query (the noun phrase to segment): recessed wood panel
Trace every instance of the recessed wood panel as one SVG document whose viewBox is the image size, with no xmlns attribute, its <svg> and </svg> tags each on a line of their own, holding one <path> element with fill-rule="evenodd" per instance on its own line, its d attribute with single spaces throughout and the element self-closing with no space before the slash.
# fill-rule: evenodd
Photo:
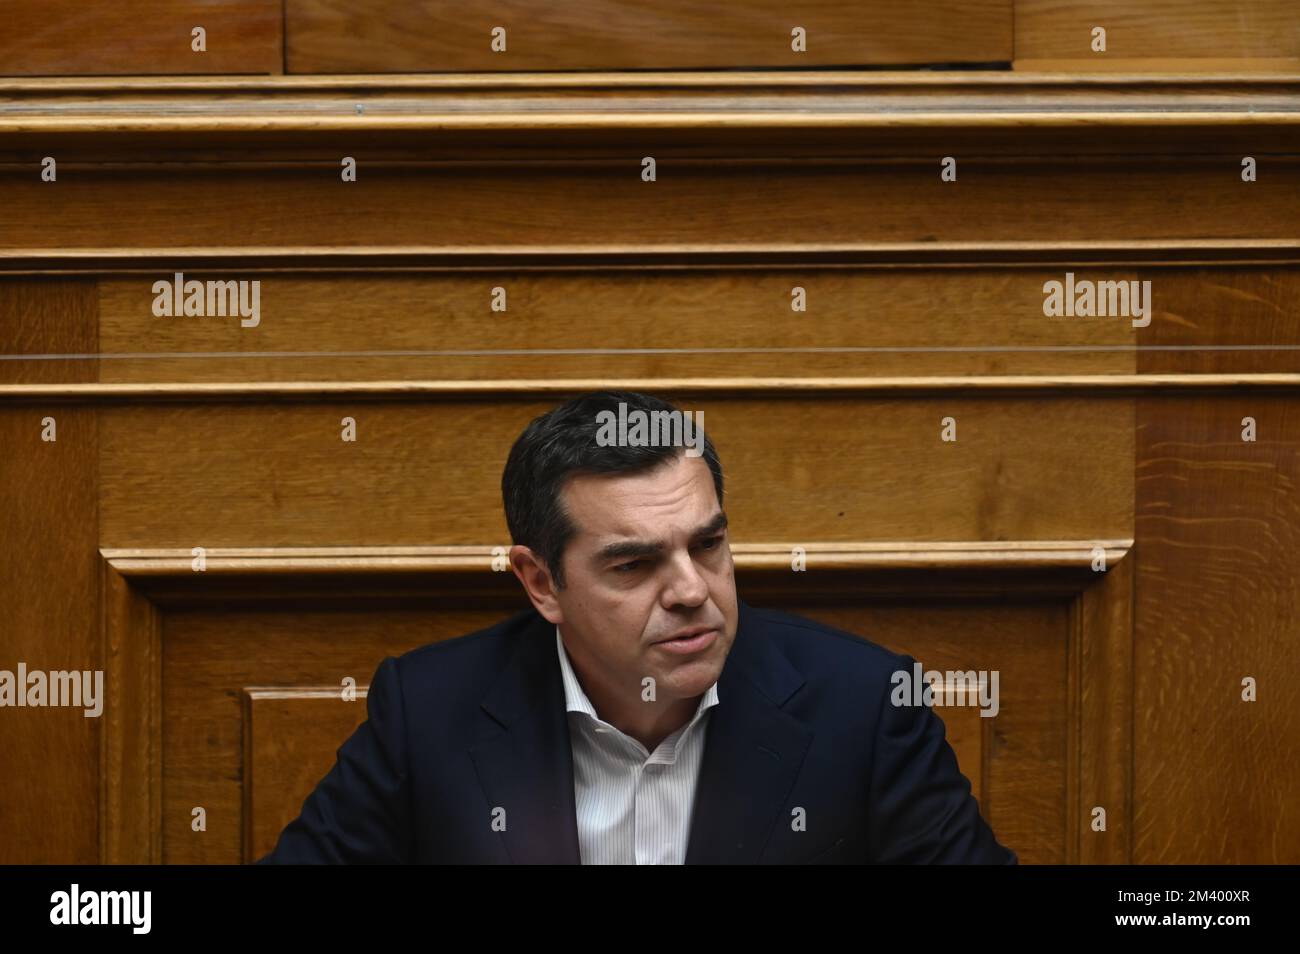
<svg viewBox="0 0 1300 954">
<path fill-rule="evenodd" d="M 243 694 L 243 862 L 252 862 L 273 850 L 283 827 L 298 814 L 305 799 L 333 764 L 333 755 L 341 743 L 366 719 L 367 688 L 353 675 L 351 687 L 321 688 L 247 688 Z"/>
<path fill-rule="evenodd" d="M 334 754 L 364 710 L 365 701 L 293 699 L 293 686 L 335 685 L 349 674 L 364 686 L 383 656 L 470 631 L 499 619 L 506 613 L 441 613 L 376 606 L 368 611 L 283 613 L 230 610 L 169 612 L 164 619 L 164 861 L 227 863 L 259 857 L 301 806 L 301 787 L 309 790 L 333 764 Z M 934 710 L 954 726 L 964 773 L 972 776 L 983 810 L 1002 839 L 1030 862 L 1063 861 L 1066 842 L 1064 808 L 1066 727 L 1070 717 L 1065 701 L 1068 604 L 956 604 L 944 606 L 888 605 L 798 610 L 920 658 L 929 669 L 1001 668 L 1000 713 L 993 719 L 980 719 L 977 710 Z M 262 686 L 261 700 L 251 702 L 251 723 L 246 727 L 241 686 Z M 208 831 L 195 833 L 189 824 L 193 807 L 207 809 Z M 255 833 L 252 851 L 243 851 L 241 820 Z M 253 747 L 241 756 L 241 738 Z"/>
<path fill-rule="evenodd" d="M 380 660 L 426 643 L 472 631 L 496 621 L 514 608 L 503 606 L 501 612 L 403 610 L 377 606 L 345 612 L 172 611 L 164 615 L 163 694 L 163 862 L 168 863 L 236 863 L 244 859 L 244 689 L 250 687 L 298 687 L 342 684 L 343 677 L 352 677 L 359 688 L 367 686 Z M 270 783 L 272 801 L 263 815 L 254 788 L 254 815 L 246 821 L 262 840 L 272 828 L 276 836 L 302 805 L 290 805 L 302 778 L 313 776 L 312 787 L 333 764 L 334 754 L 350 732 L 344 723 L 356 713 L 330 710 L 328 734 L 315 727 L 307 737 L 275 744 L 284 748 L 267 749 L 267 738 L 255 729 L 251 757 L 272 776 L 284 780 Z M 279 713 L 266 728 L 291 730 L 300 724 L 295 715 Z M 207 831 L 194 832 L 191 823 L 195 806 L 206 809 Z M 356 706 L 364 719 L 364 697 L 338 706 Z"/>
<path fill-rule="evenodd" d="M 814 0 L 794 9 L 778 0 L 753 0 L 744 4 L 682 0 L 493 0 L 468 7 L 443 0 L 288 0 L 285 7 L 287 72 L 298 73 L 441 72 L 450 71 L 585 70 L 860 66 L 937 63 L 1004 63 L 1011 58 L 1012 0 L 920 0 L 904 7 L 856 4 L 847 0 Z M 792 30 L 800 26 L 806 33 L 805 52 L 792 51 Z M 505 50 L 493 52 L 493 29 L 505 29 Z"/>
</svg>

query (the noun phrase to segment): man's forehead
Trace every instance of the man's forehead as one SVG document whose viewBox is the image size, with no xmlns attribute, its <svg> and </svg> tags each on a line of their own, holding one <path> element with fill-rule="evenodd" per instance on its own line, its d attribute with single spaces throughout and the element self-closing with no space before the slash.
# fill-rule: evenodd
<svg viewBox="0 0 1300 954">
<path fill-rule="evenodd" d="M 596 548 L 602 548 L 625 541 L 632 541 L 656 545 L 660 548 L 666 548 L 674 538 L 683 536 L 692 538 L 719 532 L 727 526 L 727 516 L 715 506 L 701 514 L 691 513 L 672 518 L 653 517 L 644 521 L 627 520 L 625 516 L 615 520 L 606 526 L 588 524 L 584 525 L 581 519 L 574 520 L 578 538 L 586 545 Z"/>
</svg>

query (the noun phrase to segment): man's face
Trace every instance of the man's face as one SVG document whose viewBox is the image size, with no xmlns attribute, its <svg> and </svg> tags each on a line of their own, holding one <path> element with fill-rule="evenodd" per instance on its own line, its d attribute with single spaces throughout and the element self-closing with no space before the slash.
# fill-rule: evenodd
<svg viewBox="0 0 1300 954">
<path fill-rule="evenodd" d="M 654 678 L 656 702 L 663 704 L 699 696 L 718 679 L 737 630 L 738 617 L 733 564 L 725 523 L 705 459 L 681 455 L 661 466 L 635 475 L 579 475 L 568 480 L 561 494 L 563 504 L 577 530 L 563 554 L 565 587 L 538 607 L 550 621 L 558 623 L 576 670 L 597 684 L 587 690 L 599 710 L 593 687 L 608 701 L 641 703 L 644 678 Z M 712 631 L 691 642 L 665 643 L 671 636 L 704 627 Z"/>
</svg>

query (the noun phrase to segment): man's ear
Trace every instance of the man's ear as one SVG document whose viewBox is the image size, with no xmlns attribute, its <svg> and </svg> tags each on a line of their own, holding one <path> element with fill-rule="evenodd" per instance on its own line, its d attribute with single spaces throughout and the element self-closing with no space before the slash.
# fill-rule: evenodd
<svg viewBox="0 0 1300 954">
<path fill-rule="evenodd" d="M 544 562 L 529 547 L 514 544 L 509 551 L 508 558 L 513 571 L 523 586 L 530 600 L 541 615 L 550 622 L 558 625 L 563 622 L 563 615 L 555 595 L 554 581 Z"/>
</svg>

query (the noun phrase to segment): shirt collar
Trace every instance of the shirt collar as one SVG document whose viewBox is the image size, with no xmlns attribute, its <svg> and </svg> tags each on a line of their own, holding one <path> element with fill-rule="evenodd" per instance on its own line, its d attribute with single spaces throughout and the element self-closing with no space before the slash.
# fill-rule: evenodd
<svg viewBox="0 0 1300 954">
<path fill-rule="evenodd" d="M 584 713 L 597 723 L 602 721 L 596 713 L 589 699 L 582 688 L 571 665 L 557 625 L 555 630 L 557 651 L 562 674 L 566 703 L 566 711 Z M 710 708 L 718 704 L 717 682 L 715 681 L 703 695 L 692 719 L 687 725 L 688 729 Z"/>
</svg>

